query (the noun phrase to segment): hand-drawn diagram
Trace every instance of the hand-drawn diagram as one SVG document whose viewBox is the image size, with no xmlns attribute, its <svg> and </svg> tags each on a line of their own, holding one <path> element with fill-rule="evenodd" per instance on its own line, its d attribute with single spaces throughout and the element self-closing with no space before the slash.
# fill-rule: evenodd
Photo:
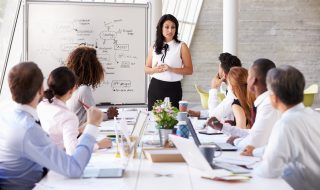
<svg viewBox="0 0 320 190">
<path fill-rule="evenodd" d="M 147 52 L 148 42 L 148 10 L 146 5 L 132 6 L 127 5 L 101 4 L 90 4 L 90 6 L 86 3 L 37 3 L 29 3 L 26 22 L 26 41 L 27 49 L 26 51 L 27 59 L 38 63 L 46 78 L 54 68 L 62 65 L 66 65 L 66 61 L 70 52 L 81 45 L 92 47 L 96 49 L 96 53 L 99 60 L 103 65 L 105 72 L 104 80 L 98 88 L 94 89 L 93 94 L 97 103 L 105 101 L 115 103 L 146 103 L 147 80 L 144 70 L 145 60 Z"/>
<path fill-rule="evenodd" d="M 131 85 L 131 81 L 127 80 L 113 80 L 111 84 L 111 86 L 114 92 L 115 91 L 122 91 L 122 92 L 126 91 L 130 91 L 133 89 L 130 89 Z"/>
<path fill-rule="evenodd" d="M 90 19 L 75 19 L 68 22 L 59 22 L 52 26 L 55 34 L 59 39 L 60 44 L 58 50 L 62 52 L 51 52 L 51 57 L 53 57 L 62 65 L 64 64 L 67 54 L 80 45 L 84 45 L 92 47 L 96 49 L 98 58 L 103 64 L 107 78 L 115 74 L 115 70 L 121 69 L 125 69 L 129 70 L 136 65 L 137 56 L 130 53 L 130 44 L 118 41 L 127 36 L 129 37 L 135 35 L 134 30 L 132 29 L 123 28 L 119 27 L 123 21 L 122 19 L 117 19 L 110 21 L 103 21 L 103 31 L 94 31 L 91 29 L 95 27 Z M 130 85 L 113 85 L 112 90 L 116 92 L 121 91 L 133 91 L 132 86 Z M 48 47 L 41 47 L 37 50 L 42 54 L 48 53 L 51 49 L 49 44 Z M 46 29 L 41 29 L 44 34 Z M 71 36 L 65 34 L 74 34 Z M 64 58 L 60 56 L 64 54 Z M 104 83 L 109 85 L 109 82 Z"/>
</svg>

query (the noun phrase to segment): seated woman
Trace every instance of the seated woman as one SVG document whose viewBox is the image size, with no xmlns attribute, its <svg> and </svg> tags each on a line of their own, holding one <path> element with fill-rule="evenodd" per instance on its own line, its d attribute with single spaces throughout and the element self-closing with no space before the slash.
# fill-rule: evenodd
<svg viewBox="0 0 320 190">
<path fill-rule="evenodd" d="M 79 121 L 75 113 L 70 110 L 66 107 L 66 101 L 71 97 L 73 93 L 76 89 L 76 78 L 73 72 L 66 67 L 60 67 L 53 70 L 50 74 L 47 82 L 49 89 L 46 90 L 44 95 L 46 99 L 39 103 L 37 110 L 38 114 L 41 124 L 42 128 L 48 133 L 53 142 L 62 148 L 65 148 L 67 154 L 71 155 L 75 150 L 78 143 L 77 137 L 79 134 L 78 128 L 79 124 Z M 112 146 L 112 142 L 107 139 L 103 139 L 98 142 L 95 148 L 108 148 Z"/>
<path fill-rule="evenodd" d="M 247 86 L 248 70 L 244 68 L 240 67 L 232 67 L 228 75 L 227 80 L 231 90 L 235 96 L 235 98 L 232 104 L 232 110 L 235 117 L 235 122 L 234 124 L 238 127 L 243 128 L 250 129 L 252 125 L 251 120 L 251 112 L 255 98 L 254 95 L 247 90 Z"/>
<path fill-rule="evenodd" d="M 240 128 L 246 129 L 250 129 L 252 125 L 251 120 L 251 110 L 253 106 L 254 99 L 254 95 L 247 90 L 247 81 L 248 73 L 247 69 L 240 67 L 232 67 L 227 77 L 227 81 L 229 85 L 228 87 L 228 91 L 233 92 L 234 96 L 234 100 L 232 104 L 232 111 L 234 115 L 235 119 L 234 121 L 219 121 L 216 117 L 212 117 L 208 120 L 207 124 L 211 127 L 215 129 L 220 130 L 225 133 L 237 137 L 245 136 L 249 133 L 245 130 L 238 134 L 234 134 L 232 130 L 233 128 L 227 127 L 231 125 L 230 124 Z"/>
<path fill-rule="evenodd" d="M 74 72 L 77 78 L 76 84 L 78 88 L 73 95 L 67 102 L 68 108 L 74 112 L 77 116 L 80 122 L 80 127 L 86 123 L 86 107 L 95 106 L 96 104 L 93 95 L 92 90 L 98 87 L 104 79 L 104 71 L 103 67 L 101 63 L 98 59 L 96 50 L 93 48 L 85 46 L 80 46 L 71 52 L 68 58 L 67 63 L 67 67 Z M 104 115 L 104 120 L 111 119 L 118 115 L 118 110 L 114 107 L 109 107 L 107 114 Z"/>
</svg>

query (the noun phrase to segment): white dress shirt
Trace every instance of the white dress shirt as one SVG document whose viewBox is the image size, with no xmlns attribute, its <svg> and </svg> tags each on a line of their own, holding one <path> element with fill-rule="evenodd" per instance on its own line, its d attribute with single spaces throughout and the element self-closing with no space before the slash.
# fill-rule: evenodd
<svg viewBox="0 0 320 190">
<path fill-rule="evenodd" d="M 241 129 L 237 127 L 231 126 L 223 126 L 223 132 L 230 131 L 232 136 L 237 136 L 242 137 L 235 140 L 234 144 L 239 148 L 242 149 L 249 145 L 250 145 L 256 148 L 262 147 L 266 145 L 267 143 L 274 125 L 279 118 L 279 114 L 277 110 L 271 105 L 271 102 L 269 97 L 269 93 L 267 91 L 257 97 L 254 104 L 257 109 L 255 121 L 251 129 L 250 130 L 246 129 Z"/>
<path fill-rule="evenodd" d="M 261 177 L 274 178 L 281 175 L 294 189 L 303 189 L 314 190 L 319 189 L 320 185 L 320 139 L 320 114 L 309 108 L 305 108 L 302 103 L 301 103 L 284 112 L 281 117 L 276 123 L 273 130 L 268 144 L 265 151 L 261 165 L 255 168 L 254 172 Z"/>
<path fill-rule="evenodd" d="M 209 117 L 215 116 L 213 117 L 215 117 L 222 122 L 228 120 L 234 120 L 234 117 L 232 108 L 232 104 L 234 100 L 236 98 L 232 91 L 233 90 L 228 89 L 228 93 L 227 93 L 225 98 L 219 103 L 218 98 L 218 90 L 216 89 L 210 89 L 209 92 L 208 106 L 209 110 Z"/>
<path fill-rule="evenodd" d="M 40 120 L 42 128 L 48 133 L 53 142 L 62 148 L 66 149 L 67 154 L 71 155 L 74 151 L 78 143 L 77 137 L 79 134 L 78 128 L 79 126 L 79 121 L 75 113 L 68 109 L 65 103 L 60 100 L 56 98 L 53 98 L 53 102 L 50 104 L 48 100 L 44 100 L 38 105 L 37 110 Z"/>
</svg>

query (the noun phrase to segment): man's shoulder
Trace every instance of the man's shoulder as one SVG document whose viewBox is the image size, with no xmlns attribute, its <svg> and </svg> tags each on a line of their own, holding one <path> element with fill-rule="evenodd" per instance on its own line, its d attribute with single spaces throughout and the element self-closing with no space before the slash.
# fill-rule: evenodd
<svg viewBox="0 0 320 190">
<path fill-rule="evenodd" d="M 3 115 L 0 116 L 0 121 L 2 129 L 2 132 L 6 134 L 4 135 L 9 138 L 13 141 L 18 140 L 20 141 L 26 134 L 29 130 L 37 127 L 41 129 L 35 122 L 35 121 L 32 116 L 31 116 L 27 113 L 20 110 L 12 109 L 8 110 L 7 110 L 6 114 L 3 118 Z"/>
</svg>

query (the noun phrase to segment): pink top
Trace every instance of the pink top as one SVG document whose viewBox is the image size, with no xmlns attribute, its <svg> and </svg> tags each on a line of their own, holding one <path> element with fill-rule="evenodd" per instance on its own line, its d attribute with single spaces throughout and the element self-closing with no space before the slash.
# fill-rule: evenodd
<svg viewBox="0 0 320 190">
<path fill-rule="evenodd" d="M 38 114 L 41 124 L 42 128 L 47 132 L 52 140 L 56 144 L 60 147 L 66 149 L 67 154 L 71 155 L 74 151 L 78 142 L 77 137 L 79 133 L 78 129 L 79 125 L 79 121 L 75 113 L 74 113 L 67 108 L 65 103 L 57 98 L 53 98 L 53 102 L 49 104 L 48 100 L 44 100 L 38 105 L 37 110 Z"/>
</svg>

